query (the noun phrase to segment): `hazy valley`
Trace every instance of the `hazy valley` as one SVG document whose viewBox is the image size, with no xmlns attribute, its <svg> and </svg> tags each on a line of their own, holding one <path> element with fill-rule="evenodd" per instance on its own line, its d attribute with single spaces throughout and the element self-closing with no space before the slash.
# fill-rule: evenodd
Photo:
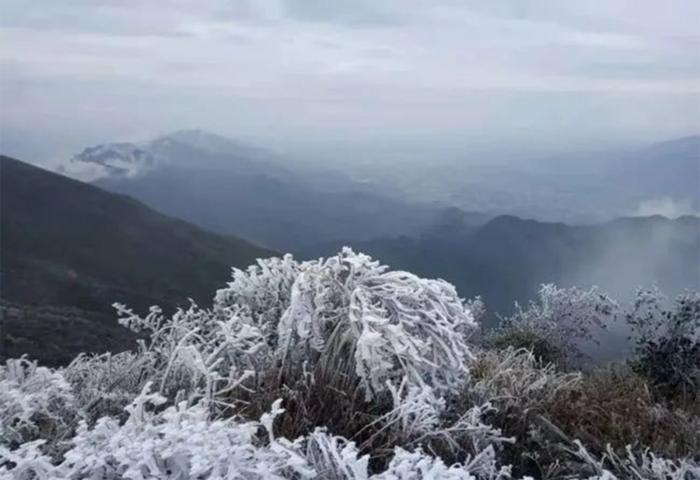
<svg viewBox="0 0 700 480">
<path fill-rule="evenodd" d="M 58 357 L 65 358 L 86 347 L 98 351 L 112 343 L 123 346 L 109 320 L 113 302 L 124 302 L 144 312 L 153 303 L 169 309 L 186 305 L 190 296 L 203 306 L 210 302 L 212 289 L 226 280 L 231 267 L 244 267 L 275 252 L 292 252 L 300 260 L 332 255 L 346 245 L 384 260 L 392 267 L 451 282 L 464 298 L 482 297 L 491 313 L 484 324 L 495 326 L 495 313 L 512 314 L 515 303 L 525 304 L 535 298 L 541 283 L 586 287 L 597 286 L 626 303 L 638 288 L 655 286 L 672 295 L 700 285 L 700 220 L 696 217 L 636 216 L 583 225 L 545 222 L 519 218 L 512 212 L 535 216 L 540 211 L 521 190 L 502 183 L 492 194 L 500 198 L 482 211 L 459 209 L 446 180 L 440 195 L 424 192 L 419 181 L 414 181 L 415 199 L 426 198 L 423 203 L 404 203 L 400 194 L 380 187 L 381 178 L 358 183 L 340 171 L 324 170 L 311 177 L 305 168 L 268 151 L 202 131 L 182 131 L 139 144 L 119 143 L 89 147 L 59 168 L 60 173 L 91 181 L 92 186 L 3 157 L 2 300 L 26 311 L 21 334 L 17 315 L 7 317 L 4 355 L 12 355 L 27 335 L 41 337 L 47 321 L 36 308 L 77 309 L 69 315 L 76 326 L 93 317 L 108 336 L 98 341 L 76 342 Z M 588 179 L 573 190 L 553 171 L 547 181 L 558 186 L 538 189 L 545 195 L 536 200 L 576 212 L 575 217 L 585 218 L 593 205 L 575 210 L 592 198 L 602 202 L 606 195 L 591 195 L 585 185 L 608 185 L 610 200 L 608 215 L 644 198 L 668 198 L 674 205 L 693 192 L 693 178 L 700 178 L 691 157 L 699 138 L 688 138 L 641 150 L 639 156 L 626 153 L 616 160 L 614 168 L 597 158 L 581 167 Z M 488 187 L 477 166 L 471 173 L 450 178 L 460 190 L 478 196 Z M 522 206 L 510 210 L 497 189 L 505 189 Z M 621 175 L 633 186 L 616 196 L 611 194 Z M 558 189 L 566 193 L 569 204 L 552 198 Z M 40 353 L 46 359 L 61 349 L 60 345 Z M 400 171 L 384 182 L 401 185 Z M 481 185 L 472 190 L 470 181 Z"/>
</svg>

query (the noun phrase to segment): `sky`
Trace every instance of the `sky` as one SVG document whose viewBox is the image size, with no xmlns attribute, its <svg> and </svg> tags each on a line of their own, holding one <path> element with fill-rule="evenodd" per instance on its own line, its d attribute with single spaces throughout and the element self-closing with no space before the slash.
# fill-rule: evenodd
<svg viewBox="0 0 700 480">
<path fill-rule="evenodd" d="M 651 142 L 700 132 L 700 0 L 130 0 L 0 0 L 0 149 L 38 163 L 58 161 L 92 144 L 110 141 L 144 139 L 183 128 L 201 128 L 260 145 L 323 147 L 352 143 L 392 145 L 419 143 L 430 145 L 471 143 L 563 145 Z"/>
</svg>

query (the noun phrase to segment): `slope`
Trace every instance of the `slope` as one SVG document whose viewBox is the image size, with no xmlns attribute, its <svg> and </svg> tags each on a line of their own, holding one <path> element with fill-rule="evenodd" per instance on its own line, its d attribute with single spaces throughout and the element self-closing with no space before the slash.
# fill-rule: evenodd
<svg viewBox="0 0 700 480">
<path fill-rule="evenodd" d="M 189 296 L 200 303 L 208 301 L 212 291 L 227 278 L 232 266 L 243 267 L 253 263 L 256 258 L 270 256 L 272 252 L 237 238 L 215 235 L 181 221 L 160 214 L 134 200 L 38 168 L 2 155 L 0 159 L 1 216 L 0 235 L 0 280 L 2 300 L 18 306 L 75 308 L 72 317 L 99 319 L 112 334 L 112 302 L 123 302 L 142 310 L 155 303 L 168 308 L 187 304 Z M 5 322 L 3 336 L 3 355 L 16 356 L 11 339 L 33 335 L 32 344 L 39 345 L 44 335 L 41 330 Z"/>
</svg>

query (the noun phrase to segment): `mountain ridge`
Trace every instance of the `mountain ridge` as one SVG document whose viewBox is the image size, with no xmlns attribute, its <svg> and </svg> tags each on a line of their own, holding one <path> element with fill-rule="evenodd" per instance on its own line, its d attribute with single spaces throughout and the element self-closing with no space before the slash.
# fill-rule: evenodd
<svg viewBox="0 0 700 480">
<path fill-rule="evenodd" d="M 431 278 L 442 278 L 456 286 L 459 293 L 466 298 L 482 296 L 491 311 L 507 314 L 512 312 L 516 301 L 523 304 L 534 298 L 541 283 L 555 283 L 562 286 L 599 287 L 620 299 L 628 299 L 637 287 L 650 287 L 655 284 L 669 294 L 681 293 L 685 288 L 698 290 L 700 284 L 700 217 L 691 216 L 669 219 L 661 216 L 621 218 L 594 225 L 570 225 L 559 222 L 544 222 L 501 214 L 481 226 L 470 228 L 441 228 L 439 235 L 429 231 L 416 238 L 403 237 L 383 238 L 366 241 L 337 242 L 310 247 L 300 252 L 302 258 L 314 258 L 334 252 L 343 244 L 383 260 L 392 267 L 406 270 Z M 493 324 L 498 319 L 492 318 L 488 320 Z"/>
<path fill-rule="evenodd" d="M 136 175 L 113 175 L 94 179 L 93 183 L 105 189 L 137 198 L 158 211 L 221 234 L 237 234 L 273 249 L 292 250 L 311 243 L 350 238 L 368 239 L 389 234 L 416 234 L 434 220 L 439 208 L 427 205 L 408 205 L 352 182 L 343 183 L 334 177 L 328 181 L 334 188 L 324 188 L 325 175 L 309 176 L 290 170 L 272 153 L 200 131 L 185 131 L 161 137 L 151 142 L 150 151 L 160 159 L 155 168 L 148 168 Z M 202 148 L 201 139 L 213 144 L 211 148 Z"/>
</svg>

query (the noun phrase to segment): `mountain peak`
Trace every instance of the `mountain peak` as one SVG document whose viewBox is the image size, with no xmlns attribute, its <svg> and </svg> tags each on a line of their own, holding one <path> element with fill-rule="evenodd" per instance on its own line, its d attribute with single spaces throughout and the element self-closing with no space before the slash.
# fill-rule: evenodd
<svg viewBox="0 0 700 480">
<path fill-rule="evenodd" d="M 199 129 L 188 129 L 184 130 L 179 130 L 159 137 L 148 143 L 150 149 L 157 150 L 163 148 L 169 148 L 174 145 L 183 145 L 212 154 L 226 154 L 246 152 L 253 152 L 258 150 L 244 145 L 227 137 Z"/>
<path fill-rule="evenodd" d="M 695 135 L 689 135 L 668 140 L 654 144 L 651 148 L 685 147 L 695 149 L 696 153 L 700 152 L 700 134 Z"/>
<path fill-rule="evenodd" d="M 77 179 L 90 182 L 106 178 L 133 178 L 149 172 L 163 164 L 188 164 L 194 161 L 220 161 L 222 156 L 232 156 L 250 161 L 270 157 L 261 150 L 243 145 L 225 137 L 199 129 L 190 129 L 177 131 L 148 141 L 136 143 L 128 142 L 116 142 L 97 145 L 86 148 L 66 163 L 58 167 L 57 172 Z"/>
</svg>

